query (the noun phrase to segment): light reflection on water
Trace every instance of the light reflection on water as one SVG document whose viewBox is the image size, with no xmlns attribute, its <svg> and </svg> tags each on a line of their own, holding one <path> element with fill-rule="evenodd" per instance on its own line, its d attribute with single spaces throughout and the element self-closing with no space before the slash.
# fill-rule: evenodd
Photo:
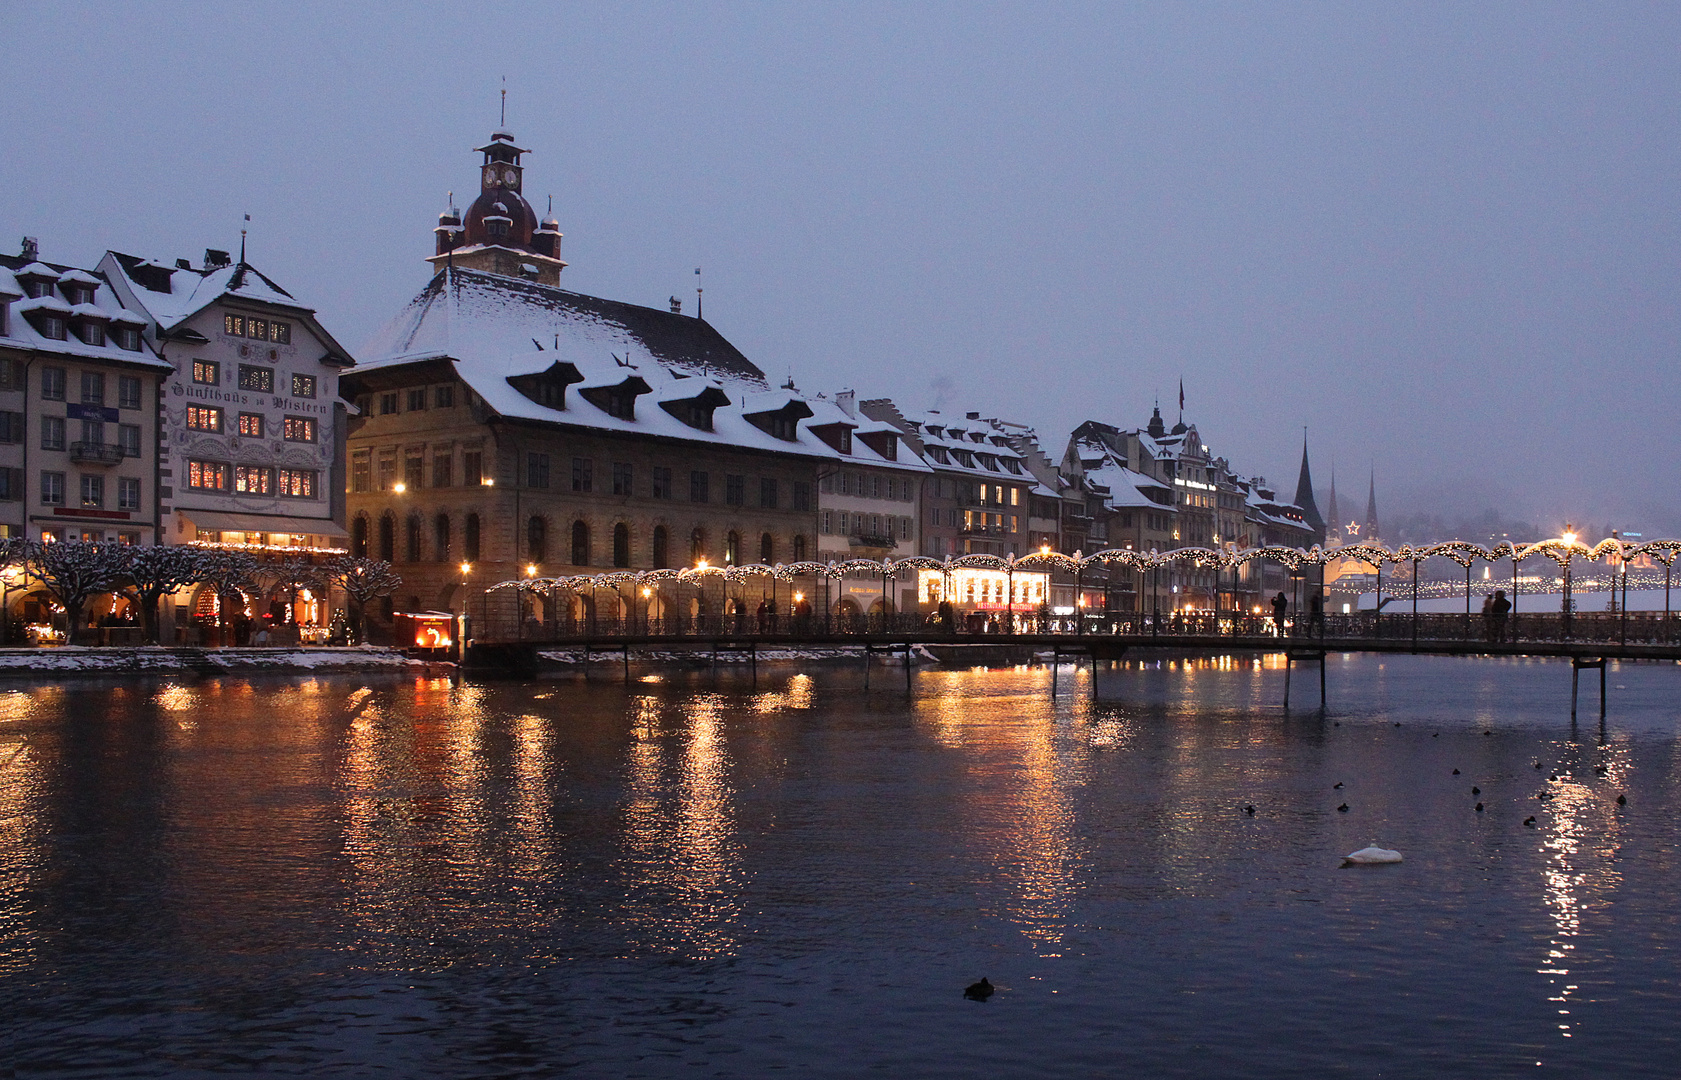
<svg viewBox="0 0 1681 1080">
<path fill-rule="evenodd" d="M 880 1068 L 906 1075 L 1496 1075 L 1545 1067 L 1573 1074 L 1663 1075 L 1681 1033 L 1673 965 L 1681 783 L 1674 667 L 1624 664 L 1607 728 L 1568 724 L 1568 667 L 1534 662 L 1332 657 L 1330 712 L 1279 709 L 1284 672 L 1275 658 L 1100 663 L 1097 675 L 1065 665 L 1053 701 L 1046 670 L 920 671 L 910 700 L 892 677 L 865 693 L 857 668 L 764 669 L 751 681 L 670 671 L 628 687 L 567 681 L 456 686 L 437 680 L 63 684 L 0 694 L 0 996 L 13 1057 L 34 1074 L 243 1073 L 283 1058 L 301 1070 L 449 1076 L 753 1074 L 783 1067 L 838 1077 Z M 1338 871 L 1338 856 L 1375 840 L 1404 849 L 1406 864 L 1374 871 Z M 983 973 L 1008 989 L 982 1007 L 956 991 Z M 1348 1031 L 1384 1033 L 1351 1047 Z"/>
</svg>

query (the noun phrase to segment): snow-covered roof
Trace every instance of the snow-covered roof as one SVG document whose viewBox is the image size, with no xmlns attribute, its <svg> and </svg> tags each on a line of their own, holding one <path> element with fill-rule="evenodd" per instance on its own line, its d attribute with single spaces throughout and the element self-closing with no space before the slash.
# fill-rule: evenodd
<svg viewBox="0 0 1681 1080">
<path fill-rule="evenodd" d="M 1027 462 L 1013 444 L 1012 438 L 996 421 L 971 417 L 947 416 L 936 409 L 918 414 L 901 414 L 913 431 L 932 467 L 939 471 L 971 476 L 994 482 L 1002 480 L 1023 481 L 1031 485 L 1032 494 L 1055 497 L 1059 494 L 1039 480 L 1027 467 Z"/>
<path fill-rule="evenodd" d="M 49 294 L 44 296 L 26 299 L 17 303 L 14 310 L 21 314 L 33 311 L 42 310 L 48 311 L 68 317 L 72 311 L 72 307 L 65 301 L 55 296 Z"/>
<path fill-rule="evenodd" d="M 44 296 L 17 300 L 12 306 L 13 317 L 5 321 L 4 333 L 0 335 L 0 345 L 37 350 L 42 353 L 156 368 L 163 371 L 173 370 L 169 363 L 159 359 L 143 339 L 138 352 L 121 348 L 108 336 L 103 345 L 89 345 L 72 332 L 63 339 L 48 338 L 40 334 L 27 316 L 34 311 L 49 311 L 58 316 L 143 326 L 145 319 L 125 311 L 116 291 L 101 277 L 78 268 L 53 267 L 37 262 L 21 265 L 21 258 L 0 258 L 0 300 L 16 299 L 24 294 L 15 282 L 19 273 L 93 289 L 92 301 L 74 306 L 50 292 Z"/>
<path fill-rule="evenodd" d="M 607 360 L 614 355 L 637 363 L 650 360 L 670 370 L 737 383 L 751 390 L 767 390 L 764 374 L 704 320 L 646 307 L 593 297 L 522 279 L 452 267 L 436 275 L 403 311 L 361 349 L 364 369 L 404 362 L 418 356 L 448 356 L 459 361 L 501 360 L 543 348 L 551 360 Z"/>
<path fill-rule="evenodd" d="M 288 292 L 248 264 L 239 262 L 211 269 L 163 267 L 154 261 L 112 251 L 116 264 L 132 284 L 131 293 L 166 333 L 218 300 L 227 297 L 285 308 L 303 314 L 312 314 L 314 310 L 302 304 Z M 137 267 L 160 268 L 168 272 L 151 278 L 154 284 L 168 282 L 168 292 L 146 287 L 133 273 Z"/>
<path fill-rule="evenodd" d="M 450 267 L 439 274 L 365 349 L 355 372 L 367 376 L 412 364 L 451 362 L 457 377 L 501 417 L 891 468 L 926 471 L 928 467 L 907 450 L 892 462 L 858 439 L 846 455 L 813 434 L 810 428 L 839 419 L 858 425 L 829 401 L 806 399 L 794 391 L 769 389 L 761 372 L 704 320 L 592 297 L 519 279 Z M 618 386 L 636 377 L 650 388 L 637 398 L 631 418 L 614 416 L 578 391 Z M 814 414 L 797 422 L 792 440 L 778 438 L 746 418 L 803 402 Z M 661 405 L 692 400 L 704 395 L 714 403 L 711 431 L 695 428 Z M 565 386 L 555 405 L 544 405 L 514 386 L 552 374 Z"/>
</svg>

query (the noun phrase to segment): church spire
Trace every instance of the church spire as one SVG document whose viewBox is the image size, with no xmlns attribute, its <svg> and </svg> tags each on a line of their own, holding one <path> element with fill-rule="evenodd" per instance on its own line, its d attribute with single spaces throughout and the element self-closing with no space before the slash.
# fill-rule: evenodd
<svg viewBox="0 0 1681 1080">
<path fill-rule="evenodd" d="M 1297 489 L 1294 500 L 1295 505 L 1302 510 L 1304 520 L 1312 530 L 1316 541 L 1323 543 L 1326 537 L 1326 524 L 1319 512 L 1314 498 L 1306 434 L 1304 429 L 1303 449 Z"/>
<path fill-rule="evenodd" d="M 1335 482 L 1335 469 L 1333 460 L 1330 483 L 1329 501 L 1327 511 L 1327 541 L 1334 543 L 1343 543 L 1343 524 L 1341 520 L 1338 504 Z"/>
<path fill-rule="evenodd" d="M 1363 534 L 1363 539 L 1376 540 L 1381 536 L 1380 531 L 1375 496 L 1375 469 L 1373 469 L 1369 486 L 1368 504 Z"/>
</svg>

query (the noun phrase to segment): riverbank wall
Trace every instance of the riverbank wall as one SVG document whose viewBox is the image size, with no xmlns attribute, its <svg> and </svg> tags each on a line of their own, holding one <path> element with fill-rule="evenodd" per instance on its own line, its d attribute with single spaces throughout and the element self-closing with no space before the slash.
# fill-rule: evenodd
<svg viewBox="0 0 1681 1080">
<path fill-rule="evenodd" d="M 413 660 L 393 649 L 374 647 L 247 648 L 84 647 L 65 646 L 46 649 L 0 649 L 0 680 L 49 680 L 54 678 L 107 675 L 195 675 L 372 672 L 424 674 L 432 670 L 453 669 L 451 665 Z"/>
</svg>

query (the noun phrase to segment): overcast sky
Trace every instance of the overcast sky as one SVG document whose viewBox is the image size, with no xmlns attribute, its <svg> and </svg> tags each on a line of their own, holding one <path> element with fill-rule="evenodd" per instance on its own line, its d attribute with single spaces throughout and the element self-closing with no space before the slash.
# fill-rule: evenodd
<svg viewBox="0 0 1681 1080">
<path fill-rule="evenodd" d="M 552 192 L 572 290 L 660 307 L 676 292 L 693 311 L 694 267 L 704 267 L 707 318 L 774 379 L 1031 422 L 1054 453 L 1082 419 L 1142 426 L 1158 393 L 1171 424 L 1183 376 L 1187 419 L 1243 473 L 1265 473 L 1292 491 L 1305 424 L 1322 490 L 1335 459 L 1340 493 L 1361 501 L 1374 464 L 1382 509 L 1495 507 L 1556 529 L 1566 517 L 1681 534 L 1677 494 L 1677 207 L 1681 205 L 1681 7 L 1673 4 L 1158 4 L 883 5 L 386 4 L 346 14 L 338 4 L 71 4 L 10 5 L 0 77 L 0 246 L 33 234 L 50 260 L 91 265 L 107 247 L 169 259 L 237 246 L 242 214 L 253 215 L 250 261 L 306 301 L 352 351 L 426 282 L 434 219 L 452 188 L 464 207 L 477 191 L 476 147 L 496 125 L 501 77 L 508 78 L 508 125 L 527 148 L 526 194 L 541 212 Z"/>
</svg>

